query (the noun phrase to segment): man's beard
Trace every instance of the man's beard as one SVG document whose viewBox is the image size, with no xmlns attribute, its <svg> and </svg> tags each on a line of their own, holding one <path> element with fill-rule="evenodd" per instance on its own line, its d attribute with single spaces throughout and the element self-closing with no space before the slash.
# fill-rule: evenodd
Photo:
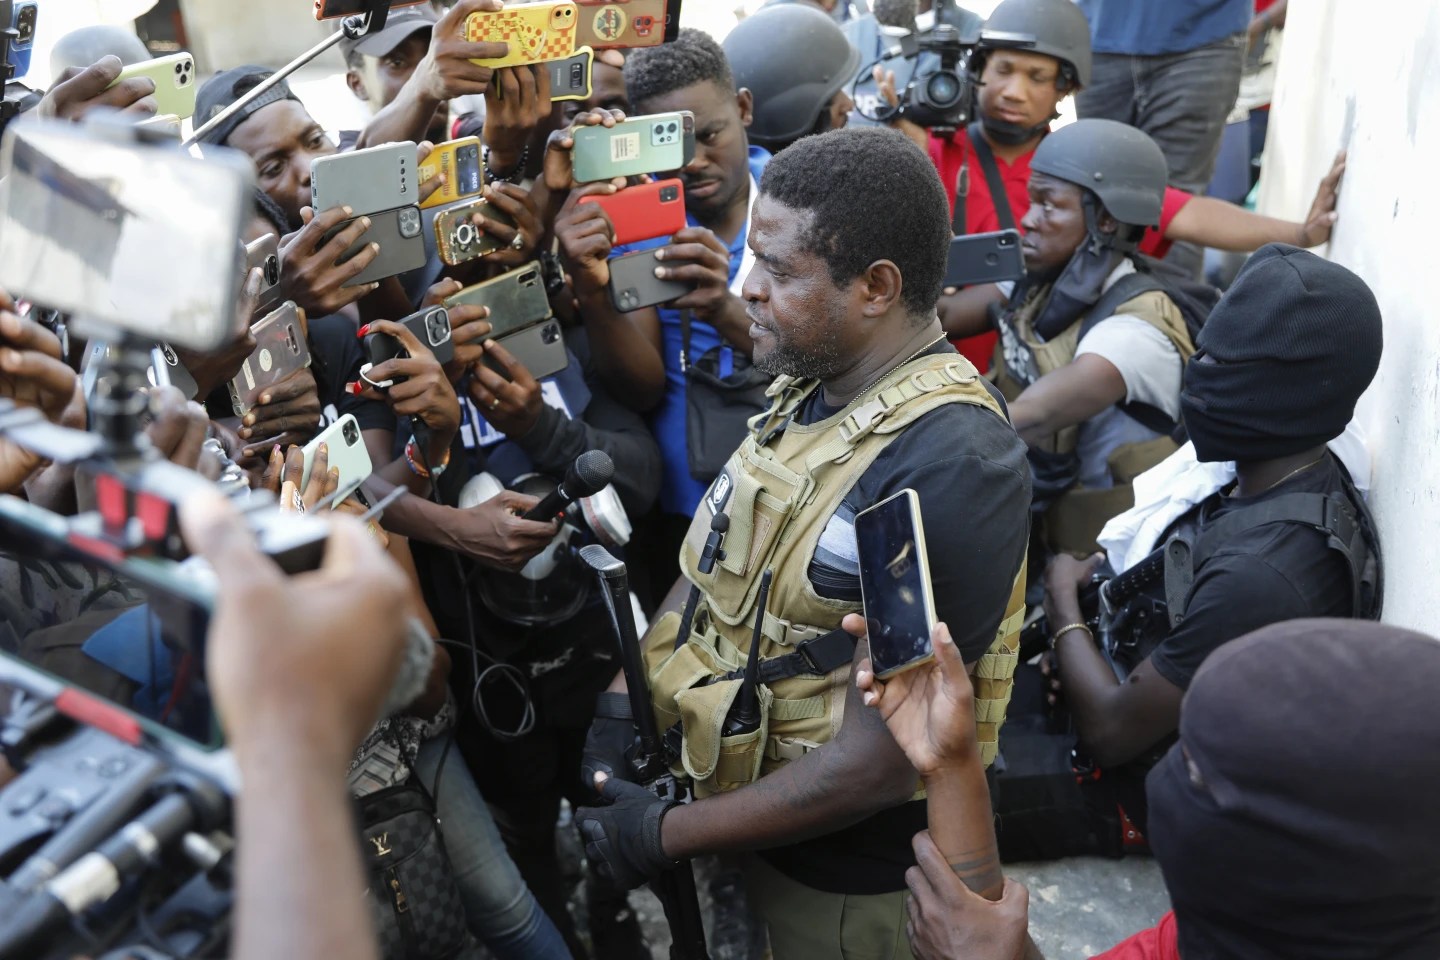
<svg viewBox="0 0 1440 960">
<path fill-rule="evenodd" d="M 834 317 L 822 317 L 807 322 L 784 337 L 772 329 L 771 335 L 776 341 L 774 348 L 762 358 L 754 360 L 756 368 L 766 375 L 825 380 L 837 375 L 846 368 L 846 359 L 841 350 L 838 337 L 834 335 L 839 325 Z M 804 348 L 794 342 L 796 335 L 802 335 L 811 330 L 815 330 L 821 335 L 814 337 L 814 348 Z"/>
</svg>

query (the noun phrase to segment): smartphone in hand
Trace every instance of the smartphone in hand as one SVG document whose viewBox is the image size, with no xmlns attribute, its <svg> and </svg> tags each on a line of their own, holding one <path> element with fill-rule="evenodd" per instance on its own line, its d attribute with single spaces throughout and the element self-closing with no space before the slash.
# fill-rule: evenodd
<svg viewBox="0 0 1440 960">
<path fill-rule="evenodd" d="M 876 677 L 883 679 L 931 660 L 934 656 L 930 633 L 937 622 L 918 496 L 914 490 L 907 488 L 856 515 L 854 526 L 857 546 L 863 607 L 872 664 Z"/>
</svg>

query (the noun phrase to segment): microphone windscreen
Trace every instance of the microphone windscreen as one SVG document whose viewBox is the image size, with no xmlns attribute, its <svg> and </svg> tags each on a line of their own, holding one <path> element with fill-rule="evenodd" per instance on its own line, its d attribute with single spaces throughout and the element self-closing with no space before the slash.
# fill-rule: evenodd
<svg viewBox="0 0 1440 960">
<path fill-rule="evenodd" d="M 877 22 L 881 25 L 900 28 L 911 31 L 915 31 L 918 6 L 917 0 L 874 0 L 873 13 Z"/>
<path fill-rule="evenodd" d="M 610 483 L 614 474 L 614 465 L 612 459 L 602 450 L 591 450 L 583 453 L 576 459 L 566 478 L 566 492 L 576 499 L 593 496 Z"/>
</svg>

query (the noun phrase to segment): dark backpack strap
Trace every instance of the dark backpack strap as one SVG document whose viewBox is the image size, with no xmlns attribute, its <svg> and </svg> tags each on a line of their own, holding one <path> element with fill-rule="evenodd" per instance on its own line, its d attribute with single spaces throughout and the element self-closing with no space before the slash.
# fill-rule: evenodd
<svg viewBox="0 0 1440 960">
<path fill-rule="evenodd" d="M 997 213 L 1001 229 L 1016 229 L 1016 223 L 1006 190 L 993 153 L 983 134 L 983 127 L 979 121 L 974 121 L 967 128 L 967 133 L 991 194 L 992 203 Z"/>
<path fill-rule="evenodd" d="M 1274 523 L 1295 523 L 1310 527 L 1327 536 L 1327 546 L 1341 554 L 1350 572 L 1352 591 L 1352 616 L 1364 618 L 1379 617 L 1379 566 L 1378 545 L 1365 527 L 1368 515 L 1362 521 L 1352 504 L 1364 502 L 1356 496 L 1295 492 L 1235 511 L 1205 524 L 1193 546 L 1178 536 L 1166 544 L 1166 592 L 1172 625 L 1178 625 L 1196 572 L 1213 554 L 1247 530 Z M 1354 494 L 1347 475 L 1347 493 Z"/>
<path fill-rule="evenodd" d="M 952 218 L 952 236 L 959 237 L 967 235 L 966 216 L 966 204 L 969 192 L 970 182 L 970 166 L 968 156 L 961 166 L 955 188 L 955 197 Z"/>
<path fill-rule="evenodd" d="M 681 309 L 680 314 L 680 320 L 682 340 L 679 361 L 680 370 L 683 375 L 689 366 L 691 361 L 690 352 L 691 346 L 692 315 L 689 309 Z"/>
</svg>

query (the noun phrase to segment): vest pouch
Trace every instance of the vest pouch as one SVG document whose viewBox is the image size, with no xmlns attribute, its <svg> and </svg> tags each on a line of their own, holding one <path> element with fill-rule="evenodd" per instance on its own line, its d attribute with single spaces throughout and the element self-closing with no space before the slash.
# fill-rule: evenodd
<svg viewBox="0 0 1440 960">
<path fill-rule="evenodd" d="M 1112 451 L 1106 461 L 1113 481 L 1117 486 L 1130 484 L 1142 473 L 1157 465 L 1178 450 L 1178 445 L 1169 436 L 1162 436 L 1143 442 L 1124 444 Z"/>
<path fill-rule="evenodd" d="M 758 778 L 766 739 L 772 696 L 764 685 L 757 688 L 757 707 L 760 723 L 755 731 L 726 737 L 723 733 L 724 725 L 743 683 L 740 679 L 718 681 L 682 691 L 675 699 L 682 718 L 683 742 L 681 765 L 694 782 L 697 798 L 718 793 L 752 782 Z"/>
<path fill-rule="evenodd" d="M 699 509 L 682 548 L 682 571 L 705 590 L 708 611 L 714 619 L 732 628 L 749 620 L 760 582 L 759 571 L 768 564 L 781 537 L 813 486 L 809 481 L 748 440 L 734 455 L 706 497 L 710 509 Z M 696 570 L 715 508 L 727 513 L 730 523 L 723 543 L 724 555 L 708 578 Z M 722 485 L 729 487 L 722 504 L 716 494 Z"/>
</svg>

